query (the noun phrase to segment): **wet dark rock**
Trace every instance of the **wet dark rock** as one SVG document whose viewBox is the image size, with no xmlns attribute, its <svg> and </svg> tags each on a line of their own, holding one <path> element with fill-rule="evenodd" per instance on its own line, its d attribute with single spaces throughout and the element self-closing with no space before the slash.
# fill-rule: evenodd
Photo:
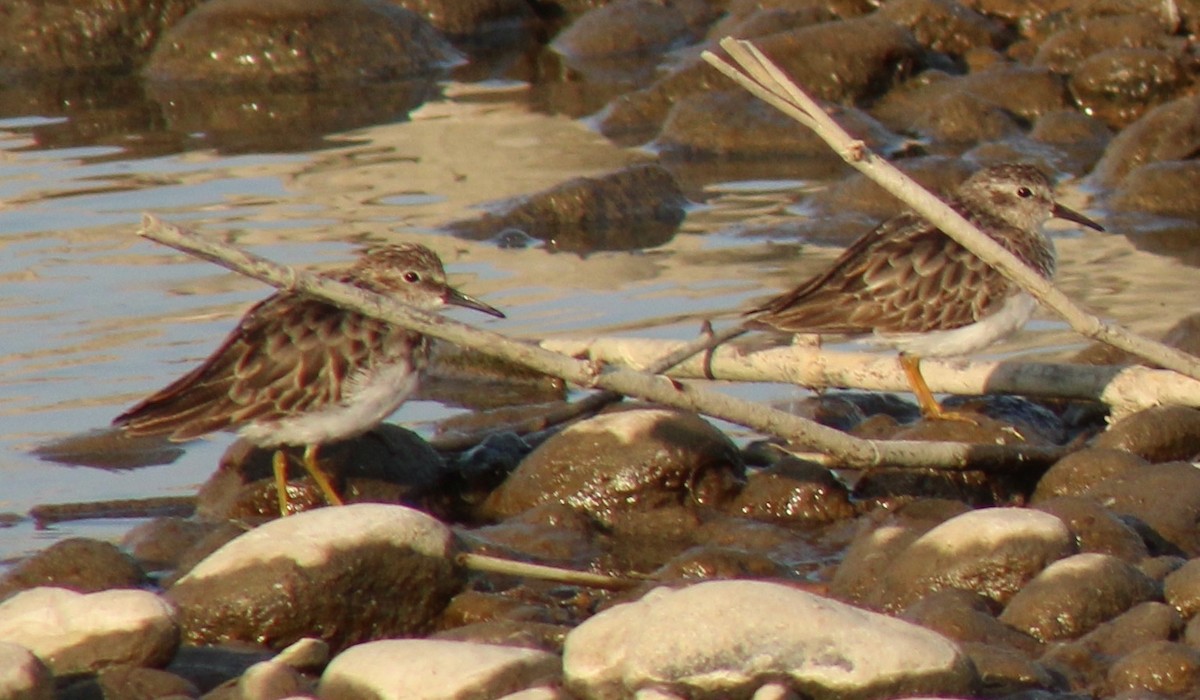
<svg viewBox="0 0 1200 700">
<path fill-rule="evenodd" d="M 1200 161 L 1186 160 L 1182 161 L 1162 161 L 1150 164 L 1133 171 L 1126 177 L 1108 200 L 1110 208 L 1120 211 L 1148 213 L 1158 216 L 1185 218 L 1200 221 Z"/>
<path fill-rule="evenodd" d="M 563 644 L 570 628 L 564 625 L 533 621 L 509 620 L 500 619 L 480 622 L 464 625 L 433 634 L 428 639 L 446 641 L 496 645 L 539 650 L 555 654 L 561 654 Z"/>
<path fill-rule="evenodd" d="M 1189 556 L 1200 555 L 1200 535 L 1194 524 L 1200 520 L 1200 472 L 1188 462 L 1169 462 L 1160 464 L 1151 464 L 1135 471 L 1117 475 L 1095 485 L 1084 494 L 1100 501 L 1111 511 L 1121 516 L 1131 516 L 1143 522 L 1169 545 Z"/>
<path fill-rule="evenodd" d="M 201 4 L 201 0 L 161 0 L 112 2 L 107 0 L 89 0 L 82 2 L 48 3 L 35 0 L 16 0 L 6 3 L 0 14 L 0 77 L 31 76 L 65 72 L 125 72 L 134 70 L 144 61 L 160 35 L 193 8 Z"/>
<path fill-rule="evenodd" d="M 172 605 L 152 593 L 138 590 L 114 590 L 83 594 L 61 588 L 41 587 L 21 592 L 0 604 L 0 641 L 24 646 L 38 656 L 56 676 L 91 672 L 119 664 L 153 667 L 165 664 L 171 657 L 179 643 L 179 630 Z"/>
<path fill-rule="evenodd" d="M 449 641 L 413 639 L 391 639 L 358 645 L 337 655 L 323 673 L 317 695 L 326 700 L 348 700 L 366 697 L 424 698 L 441 697 L 478 697 L 497 698 L 529 688 L 559 681 L 560 665 L 557 655 L 533 649 Z"/>
<path fill-rule="evenodd" d="M 227 520 L 220 522 L 206 522 L 207 533 L 191 546 L 180 551 L 173 569 L 159 581 L 159 585 L 165 588 L 169 587 L 201 561 L 227 543 L 245 532 L 250 527 L 248 523 Z"/>
<path fill-rule="evenodd" d="M 644 513 L 663 508 L 693 508 L 699 506 L 717 506 L 734 495 L 742 472 L 739 454 L 729 438 L 696 414 L 657 408 L 637 408 L 607 413 L 572 425 L 540 445 L 490 497 L 480 510 L 489 518 L 507 518 L 544 503 L 559 502 L 580 510 L 601 522 L 612 524 L 628 512 Z"/>
<path fill-rule="evenodd" d="M 1050 645 L 1040 661 L 1068 683 L 1071 688 L 1084 689 L 1101 685 L 1107 672 L 1115 660 L 1150 644 L 1176 638 L 1184 622 L 1178 613 L 1168 606 L 1158 602 L 1146 602 L 1135 606 L 1112 620 L 1101 624 L 1077 640 Z"/>
<path fill-rule="evenodd" d="M 163 570 L 177 568 L 181 562 L 181 555 L 193 547 L 212 530 L 212 525 L 177 517 L 165 517 L 154 519 L 136 526 L 127 532 L 122 539 L 121 546 L 132 555 L 139 564 L 149 570 Z"/>
<path fill-rule="evenodd" d="M 31 652 L 23 646 L 0 641 L 0 691 L 14 700 L 52 700 L 55 696 L 55 686 L 51 671 Z"/>
<path fill-rule="evenodd" d="M 416 504 L 431 494 L 447 475 L 444 460 L 422 437 L 402 427 L 384 423 L 360 437 L 322 446 L 318 454 L 319 463 L 345 501 Z M 279 509 L 272 472 L 273 450 L 256 448 L 243 439 L 232 444 L 222 457 L 218 471 L 202 486 L 198 496 L 197 512 L 203 518 L 215 521 L 278 515 Z M 301 465 L 302 450 L 290 450 L 288 475 L 293 509 L 301 510 L 324 505 L 324 498 Z"/>
<path fill-rule="evenodd" d="M 837 158 L 825 142 L 808 129 L 798 128 L 796 122 L 773 107 L 743 91 L 710 91 L 684 97 L 673 106 L 654 145 L 665 159 L 679 159 L 711 157 L 737 159 L 794 158 Z M 868 115 L 854 108 L 830 105 L 825 108 L 851 135 L 864 141 L 872 150 L 883 153 L 896 151 L 902 140 Z"/>
<path fill-rule="evenodd" d="M 1022 692 L 1041 689 L 1052 690 L 1059 686 L 1058 679 L 1040 664 L 1017 651 L 1007 647 L 971 642 L 960 645 L 971 661 L 980 677 L 981 685 L 996 697 L 1030 697 L 1017 694 Z"/>
<path fill-rule="evenodd" d="M 879 95 L 912 72 L 923 59 L 923 50 L 907 30 L 891 22 L 877 18 L 866 18 L 824 23 L 791 31 L 775 33 L 756 39 L 756 45 L 815 98 L 832 102 L 854 104 Z M 729 90 L 728 80 L 698 58 L 673 71 L 646 89 L 620 97 L 611 104 L 598 125 L 605 135 L 628 143 L 655 132 L 665 119 L 672 105 L 689 95 L 715 90 Z"/>
<path fill-rule="evenodd" d="M 687 202 L 677 181 L 669 171 L 656 164 L 632 166 L 599 178 L 576 178 L 536 194 L 520 199 L 478 219 L 451 223 L 445 227 L 456 235 L 473 240 L 488 239 L 498 231 L 515 228 L 559 250 L 585 253 L 600 250 L 635 250 L 659 245 L 671 239 L 684 216 Z"/>
<path fill-rule="evenodd" d="M 1003 24 L 980 14 L 955 0 L 894 0 L 881 6 L 878 15 L 896 22 L 910 30 L 919 43 L 932 50 L 952 55 L 960 55 L 975 47 L 1001 48 L 1008 41 Z"/>
<path fill-rule="evenodd" d="M 1130 173 L 1145 165 L 1161 161 L 1184 160 L 1193 157 L 1200 149 L 1200 96 L 1187 96 L 1155 107 L 1120 132 L 1112 141 L 1090 178 L 1092 185 L 1103 188 L 1115 188 Z"/>
<path fill-rule="evenodd" d="M 177 606 L 186 638 L 193 643 L 218 643 L 241 639 L 281 648 L 316 632 L 335 649 L 382 636 L 420 633 L 430 628 L 453 593 L 461 587 L 461 573 L 452 562 L 452 535 L 445 526 L 420 512 L 398 506 L 361 504 L 335 508 L 324 508 L 272 521 L 235 539 L 204 560 L 167 591 L 166 597 Z"/>
<path fill-rule="evenodd" d="M 882 510 L 876 511 L 860 519 L 860 530 L 848 547 L 829 584 L 830 594 L 845 601 L 874 608 L 880 606 L 880 581 L 892 562 L 911 544 L 927 532 L 949 519 L 968 511 L 968 507 L 960 502 L 930 499 L 914 501 L 892 512 Z"/>
<path fill-rule="evenodd" d="M 422 16 L 441 32 L 457 39 L 468 39 L 477 41 L 507 34 L 522 36 L 537 30 L 541 23 L 526 0 L 391 0 L 392 3 Z"/>
<path fill-rule="evenodd" d="M 58 700 L 90 700 L 94 698 L 199 698 L 200 691 L 187 680 L 168 672 L 156 669 L 123 665 L 103 669 L 93 676 L 69 683 L 61 688 L 57 696 Z"/>
<path fill-rule="evenodd" d="M 686 580 L 721 579 L 752 579 L 759 580 L 785 577 L 787 573 L 783 566 L 764 555 L 743 550 L 725 547 L 697 546 L 680 553 L 654 572 L 653 580 L 663 582 Z"/>
<path fill-rule="evenodd" d="M 1127 14 L 1088 19 L 1063 29 L 1042 42 L 1033 61 L 1035 65 L 1046 67 L 1058 73 L 1071 74 L 1081 61 L 1101 52 L 1117 48 L 1166 48 L 1169 42 L 1160 24 L 1155 18 L 1142 14 Z"/>
<path fill-rule="evenodd" d="M 1184 565 L 1167 576 L 1163 582 L 1163 589 L 1165 601 L 1187 618 L 1191 618 L 1200 611 L 1200 559 L 1191 559 Z"/>
<path fill-rule="evenodd" d="M 824 524 L 852 517 L 856 511 L 849 499 L 848 488 L 826 467 L 794 458 L 787 458 L 765 469 L 750 471 L 745 485 L 729 507 L 735 512 L 762 521 L 808 525 Z"/>
<path fill-rule="evenodd" d="M 1068 454 L 1059 460 L 1043 475 L 1031 499 L 1031 503 L 1038 504 L 1060 496 L 1072 496 L 1085 494 L 1094 486 L 1115 477 L 1122 477 L 1137 471 L 1149 464 L 1147 460 L 1122 449 L 1091 447 Z"/>
<path fill-rule="evenodd" d="M 902 609 L 928 594 L 948 588 L 971 591 L 1002 604 L 1006 603 L 1049 564 L 1073 552 L 1073 539 L 1062 521 L 1049 514 L 1017 508 L 988 508 L 968 512 L 940 524 L 911 543 L 891 561 L 878 585 L 882 588 L 878 598 L 889 611 Z"/>
<path fill-rule="evenodd" d="M 1067 441 L 1067 433 L 1062 421 L 1056 414 L 1043 406 L 1019 396 L 1005 395 L 989 395 L 976 397 L 964 396 L 952 396 L 943 401 L 943 406 L 963 413 L 984 416 L 1016 429 L 1022 439 L 1026 442 L 1034 444 L 1061 444 Z"/>
<path fill-rule="evenodd" d="M 1142 457 L 1152 463 L 1194 458 L 1200 451 L 1200 410 L 1181 406 L 1163 406 L 1143 410 L 1122 419 L 1093 441 L 1093 447 L 1123 450 Z"/>
<path fill-rule="evenodd" d="M 1177 642 L 1159 641 L 1144 646 L 1117 660 L 1108 672 L 1107 681 L 1107 691 L 1114 694 L 1128 692 L 1142 695 L 1146 693 L 1158 693 L 1164 696 L 1181 696 L 1194 690 L 1200 683 L 1200 652 Z"/>
<path fill-rule="evenodd" d="M 585 565 L 601 553 L 594 541 L 600 530 L 597 524 L 584 513 L 561 503 L 546 503 L 509 518 L 500 523 L 471 530 L 471 542 L 486 554 L 498 551 L 506 556 L 517 554 L 543 562 L 557 562 L 563 565 Z"/>
<path fill-rule="evenodd" d="M 1081 552 L 1108 554 L 1134 565 L 1149 557 L 1149 549 L 1138 533 L 1133 528 L 1092 499 L 1080 497 L 1057 497 L 1037 502 L 1037 509 L 1059 517 L 1072 531 Z"/>
<path fill-rule="evenodd" d="M 900 614 L 900 618 L 932 630 L 960 643 L 972 643 L 1001 648 L 1009 648 L 1027 656 L 1035 656 L 1043 645 L 1036 639 L 997 620 L 991 609 L 995 603 L 974 593 L 955 589 L 946 589 L 928 595 L 907 608 Z"/>
<path fill-rule="evenodd" d="M 1182 318 L 1163 334 L 1159 341 L 1168 346 L 1183 350 L 1194 355 L 1200 356 L 1200 313 L 1194 313 Z M 1086 347 L 1070 359 L 1071 362 L 1078 363 L 1109 365 L 1142 364 L 1150 366 L 1156 366 L 1127 352 L 1116 349 L 1109 345 L 1097 342 Z"/>
<path fill-rule="evenodd" d="M 1031 25 L 1053 13 L 1061 12 L 1067 9 L 1073 4 L 1072 0 L 1052 0 L 1048 2 L 1041 0 L 970 0 L 964 4 L 983 14 L 999 18 L 1018 26 L 1025 27 Z"/>
<path fill-rule="evenodd" d="M 71 538 L 61 540 L 21 561 L 0 576 L 0 601 L 18 592 L 42 586 L 52 586 L 82 593 L 87 593 L 120 588 L 135 588 L 145 583 L 146 575 L 132 558 L 110 543 L 84 538 Z"/>
<path fill-rule="evenodd" d="M 197 646 L 183 644 L 165 669 L 186 679 L 203 692 L 207 693 L 224 684 L 234 683 L 248 669 L 255 664 L 278 657 L 274 652 L 248 645 L 227 645 Z"/>
<path fill-rule="evenodd" d="M 1111 49 L 1094 55 L 1080 62 L 1069 81 L 1069 87 L 1078 105 L 1114 129 L 1120 129 L 1132 123 L 1152 108 L 1178 97 L 1188 89 L 1192 82 L 1195 70 L 1179 57 L 1163 50 L 1144 48 Z"/>
<path fill-rule="evenodd" d="M 724 17 L 710 27 L 707 35 L 710 48 L 726 36 L 730 36 L 741 39 L 751 39 L 781 31 L 794 30 L 837 19 L 828 8 L 813 6 L 798 7 L 788 6 L 766 7 L 767 3 L 757 2 L 731 2 Z"/>
<path fill-rule="evenodd" d="M 1091 553 L 1083 553 L 1055 561 L 1014 595 L 999 617 L 1000 621 L 1045 642 L 1076 638 L 1138 604 L 1156 598 L 1159 592 L 1157 585 L 1132 565 L 1110 555 Z"/>
<path fill-rule="evenodd" d="M 754 581 L 719 581 L 696 584 L 679 590 L 655 589 L 638 601 L 609 608 L 586 621 L 569 634 L 562 659 L 566 687 L 577 696 L 606 697 L 647 689 L 689 697 L 748 697 L 768 682 L 820 700 L 842 697 L 888 697 L 925 694 L 949 695 L 969 693 L 976 683 L 975 671 L 956 645 L 937 634 L 903 621 L 852 607 L 787 586 Z M 703 611 L 703 624 L 697 624 L 695 611 Z"/>
<path fill-rule="evenodd" d="M 677 7 L 647 0 L 617 0 L 587 12 L 556 36 L 550 47 L 570 59 L 581 59 L 632 54 L 662 53 L 697 39 L 682 12 Z"/>
<path fill-rule="evenodd" d="M 1164 555 L 1154 555 L 1138 563 L 1140 570 L 1152 579 L 1160 583 L 1164 582 L 1167 576 L 1181 568 L 1188 560 L 1182 556 Z"/>
<path fill-rule="evenodd" d="M 145 77 L 157 82 L 187 82 L 231 85 L 253 83 L 285 90 L 310 90 L 329 83 L 387 82 L 440 70 L 460 59 L 457 51 L 427 22 L 412 12 L 380 0 L 209 0 L 192 11 L 160 39 L 144 70 Z"/>
</svg>

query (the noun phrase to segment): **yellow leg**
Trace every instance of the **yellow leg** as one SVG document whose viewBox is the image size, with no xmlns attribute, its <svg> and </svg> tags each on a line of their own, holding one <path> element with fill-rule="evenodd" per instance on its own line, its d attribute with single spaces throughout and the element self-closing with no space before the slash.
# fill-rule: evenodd
<svg viewBox="0 0 1200 700">
<path fill-rule="evenodd" d="M 290 512 L 290 507 L 287 489 L 287 455 L 284 450 L 280 449 L 274 453 L 272 461 L 275 482 L 279 507 L 281 516 L 287 516 Z"/>
<path fill-rule="evenodd" d="M 920 360 L 918 356 L 901 353 L 899 358 L 902 367 L 908 379 L 921 411 L 923 417 L 933 420 L 951 420 L 977 424 L 976 419 L 967 414 L 945 410 L 936 400 L 920 372 Z"/>
<path fill-rule="evenodd" d="M 329 479 L 317 463 L 317 445 L 310 445 L 305 448 L 302 464 L 324 495 L 328 504 L 333 505 L 344 505 L 344 501 L 337 493 Z"/>
</svg>

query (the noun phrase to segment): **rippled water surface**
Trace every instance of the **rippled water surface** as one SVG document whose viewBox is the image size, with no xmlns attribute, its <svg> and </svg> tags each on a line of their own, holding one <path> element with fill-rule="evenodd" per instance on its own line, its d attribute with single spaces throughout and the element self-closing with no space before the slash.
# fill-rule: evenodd
<svg viewBox="0 0 1200 700">
<path fill-rule="evenodd" d="M 0 119 L 0 445 L 3 475 L 0 509 L 13 524 L 0 531 L 0 559 L 11 558 L 72 534 L 119 538 L 131 521 L 82 520 L 37 529 L 26 514 L 36 504 L 191 494 L 209 475 L 232 436 L 219 435 L 191 444 L 173 464 L 112 471 L 43 462 L 30 452 L 40 444 L 106 426 L 124 407 L 183 373 L 212 349 L 250 303 L 270 293 L 264 286 L 140 239 L 134 233 L 144 211 L 235 242 L 283 263 L 319 266 L 346 262 L 365 241 L 420 239 L 443 255 L 455 284 L 509 312 L 505 322 L 465 313 L 457 317 L 517 336 L 632 332 L 663 337 L 686 337 L 699 318 L 793 284 L 837 251 L 738 235 L 746 223 L 770 223 L 820 183 L 769 177 L 747 181 L 745 164 L 736 176 L 684 177 L 696 205 L 671 241 L 646 250 L 563 253 L 538 244 L 518 249 L 449 237 L 438 225 L 475 215 L 482 204 L 543 189 L 573 177 L 605 173 L 654 155 L 613 145 L 579 120 L 535 110 L 521 85 L 448 85 L 440 98 L 424 103 L 402 121 L 328 135 L 316 150 L 281 152 L 245 146 L 226 153 L 194 138 L 163 145 L 154 133 L 135 131 L 90 139 L 85 116 L 47 113 Z M 1140 331 L 1159 332 L 1188 312 L 1200 284 L 1191 270 L 1168 258 L 1137 251 L 1118 235 L 1074 234 L 1060 239 L 1061 281 L 1068 294 Z M 1032 351 L 1062 353 L 1083 343 L 1049 318 L 994 352 Z M 424 431 L 454 410 L 427 401 L 404 406 L 395 418 Z M 778 388 L 761 395 L 786 399 L 798 390 Z"/>
</svg>

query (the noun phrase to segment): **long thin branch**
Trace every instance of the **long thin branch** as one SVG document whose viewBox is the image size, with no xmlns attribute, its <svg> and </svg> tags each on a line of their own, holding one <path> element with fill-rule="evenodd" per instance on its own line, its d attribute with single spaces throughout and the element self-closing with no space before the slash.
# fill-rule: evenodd
<svg viewBox="0 0 1200 700">
<path fill-rule="evenodd" d="M 138 234 L 278 287 L 290 289 L 493 356 L 501 357 L 583 387 L 595 387 L 727 420 L 829 455 L 847 467 L 870 468 L 885 465 L 900 467 L 957 469 L 1010 469 L 1033 464 L 1048 464 L 1062 455 L 1061 448 L 1019 445 L 1011 446 L 941 442 L 879 441 L 859 439 L 804 419 L 754 403 L 676 383 L 668 379 L 623 368 L 600 369 L 595 365 L 403 305 L 391 298 L 332 280 L 282 266 L 224 243 L 204 237 L 147 215 Z"/>
<path fill-rule="evenodd" d="M 1015 256 L 978 230 L 951 208 L 846 132 L 817 104 L 751 43 L 727 37 L 719 43 L 740 67 L 733 66 L 711 52 L 704 52 L 703 59 L 752 93 L 811 129 L 852 166 L 910 206 L 956 241 L 1020 286 L 1045 306 L 1061 316 L 1076 332 L 1137 355 L 1159 365 L 1200 380 L 1200 358 L 1137 335 L 1118 325 L 1104 321 L 1080 308 L 1048 281 L 1028 268 Z"/>
<path fill-rule="evenodd" d="M 933 392 L 966 395 L 996 393 L 1049 398 L 1093 400 L 1110 405 L 1114 418 L 1160 404 L 1200 406 L 1200 382 L 1167 370 L 1157 370 L 1139 366 L 1122 367 L 1034 362 L 982 362 L 922 360 L 922 373 Z M 696 357 L 675 367 L 668 375 L 682 379 L 708 377 L 725 381 L 790 383 L 810 387 L 847 387 L 872 391 L 909 391 L 907 380 L 894 356 L 828 350 L 820 347 L 795 345 L 750 349 L 723 344 L 708 360 Z M 568 355 L 635 368 L 647 367 L 657 358 L 685 346 L 675 341 L 624 337 L 578 338 L 546 338 L 539 343 L 542 347 Z"/>
</svg>

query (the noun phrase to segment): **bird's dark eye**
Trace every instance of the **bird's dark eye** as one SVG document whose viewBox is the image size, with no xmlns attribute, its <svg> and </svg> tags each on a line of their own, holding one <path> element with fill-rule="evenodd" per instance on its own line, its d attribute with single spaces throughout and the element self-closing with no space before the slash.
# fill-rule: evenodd
<svg viewBox="0 0 1200 700">
<path fill-rule="evenodd" d="M 1028 187 L 1022 186 L 1017 191 L 1018 196 L 1022 198 L 1030 198 L 1033 194 L 1032 190 Z"/>
<path fill-rule="evenodd" d="M 404 273 L 403 278 L 406 282 L 411 283 L 415 283 L 420 282 L 421 278 L 420 274 L 414 271 L 409 271 Z"/>
</svg>

